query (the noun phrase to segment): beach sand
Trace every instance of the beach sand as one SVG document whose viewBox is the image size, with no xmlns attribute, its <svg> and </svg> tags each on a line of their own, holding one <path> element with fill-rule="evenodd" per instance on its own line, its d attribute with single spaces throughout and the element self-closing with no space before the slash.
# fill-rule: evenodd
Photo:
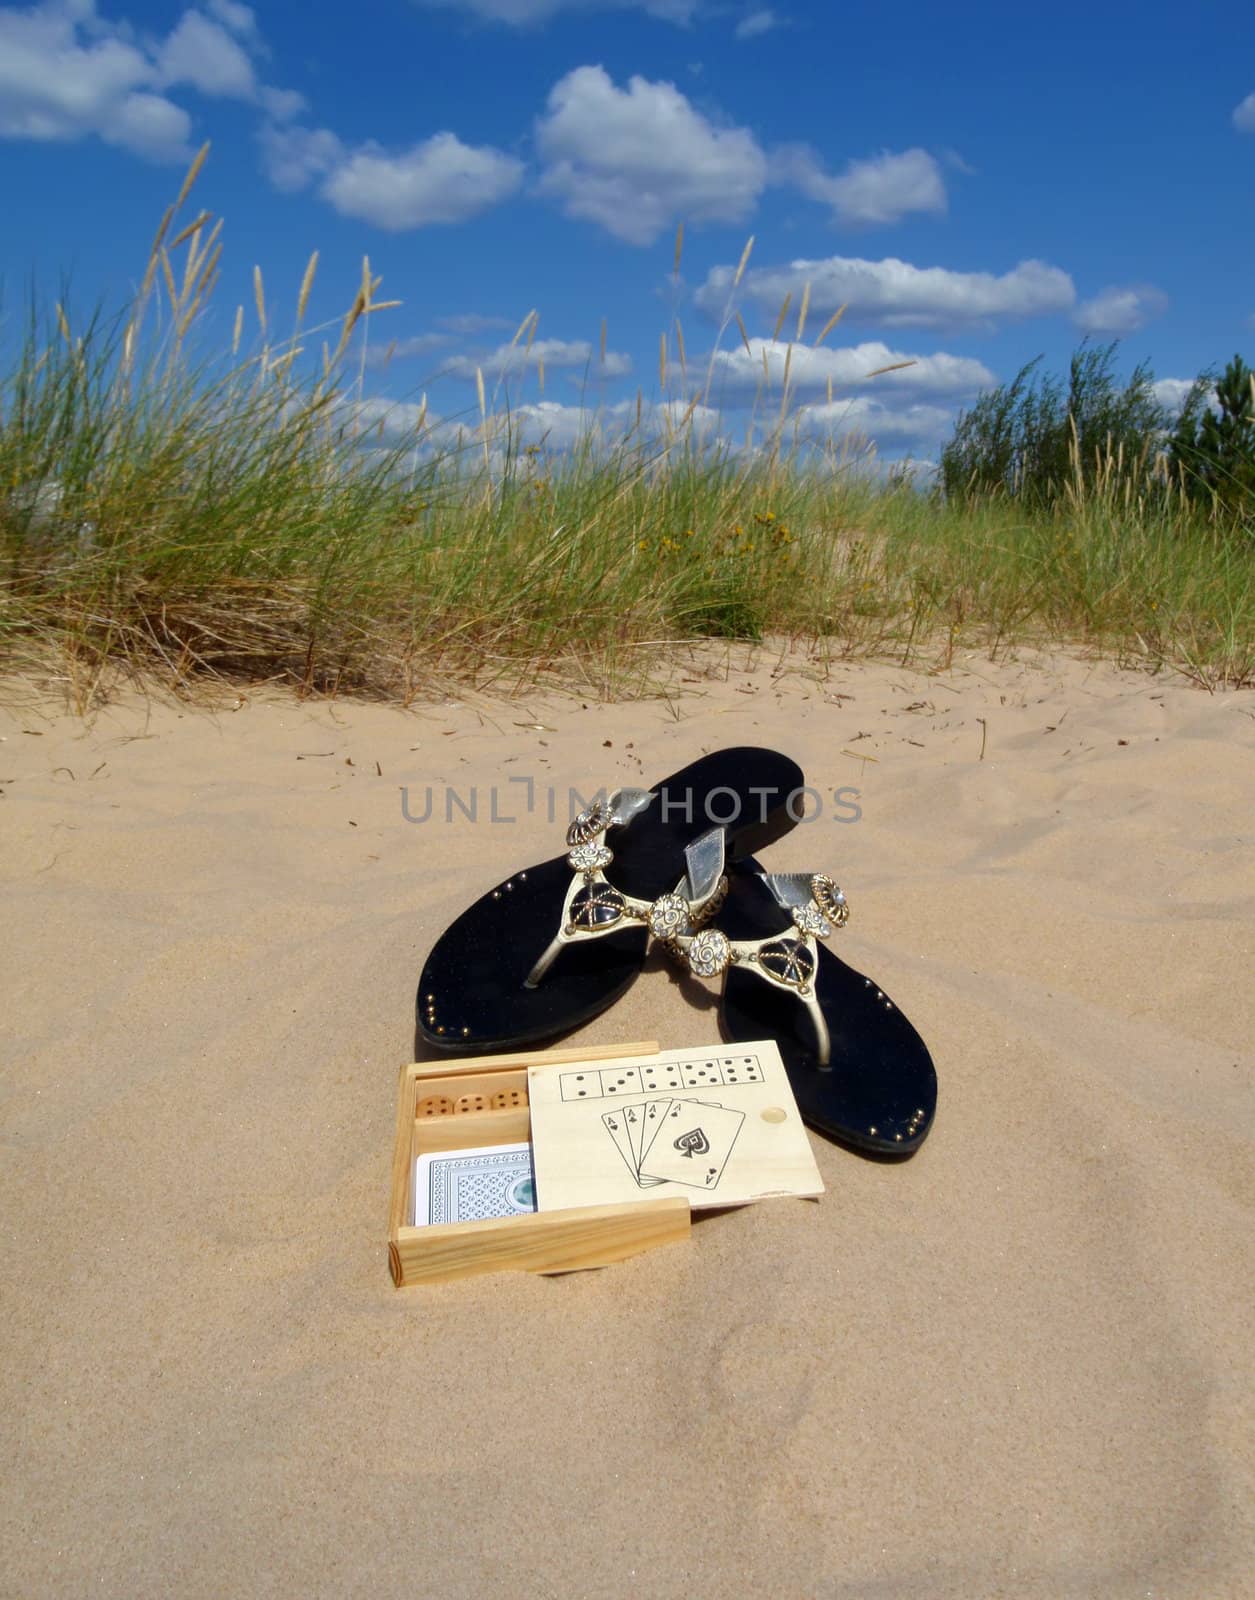
<svg viewBox="0 0 1255 1600">
<path fill-rule="evenodd" d="M 1251 1396 L 1255 693 L 1216 694 L 1063 656 L 972 658 L 939 675 L 860 663 L 820 675 L 799 658 L 684 673 L 675 698 L 609 706 L 575 699 L 397 709 L 254 694 L 211 711 L 129 697 L 86 722 L 30 700 L 0 715 L 4 998 L 0 1592 L 6 1596 L 806 1597 L 1223 1600 L 1255 1594 Z M 704 750 L 770 743 L 800 760 L 825 807 L 770 851 L 777 869 L 833 871 L 853 905 L 839 954 L 889 988 L 931 1047 L 941 1083 L 936 1129 L 913 1160 L 876 1164 L 814 1136 L 824 1200 L 770 1202 L 698 1221 L 689 1240 L 605 1270 L 550 1279 L 514 1273 L 398 1292 L 387 1274 L 385 1236 L 396 1073 L 413 1052 L 413 988 L 430 943 L 470 900 L 510 872 L 558 853 L 569 791 L 658 780 Z M 717 1039 L 717 1012 L 655 957 L 629 995 L 575 1038 L 683 1046 Z M 445 816 L 446 788 L 478 793 L 479 820 Z"/>
</svg>

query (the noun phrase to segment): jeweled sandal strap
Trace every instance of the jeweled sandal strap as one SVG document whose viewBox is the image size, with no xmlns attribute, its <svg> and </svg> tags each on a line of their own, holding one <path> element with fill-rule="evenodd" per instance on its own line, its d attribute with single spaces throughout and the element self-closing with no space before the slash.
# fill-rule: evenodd
<svg viewBox="0 0 1255 1600">
<path fill-rule="evenodd" d="M 567 831 L 568 861 L 574 875 L 565 895 L 560 928 L 525 980 L 525 988 L 536 988 L 566 944 L 601 937 L 619 930 L 627 922 L 644 923 L 652 936 L 665 942 L 692 931 L 717 910 L 717 896 L 722 882 L 723 828 L 713 829 L 686 849 L 687 873 L 674 890 L 651 901 L 635 898 L 607 881 L 604 870 L 615 857 L 605 838 L 608 828 L 624 825 L 655 800 L 653 792 L 629 789 L 595 801 L 574 819 Z"/>
<path fill-rule="evenodd" d="M 722 930 L 709 927 L 672 942 L 695 976 L 711 979 L 733 964 L 796 996 L 806 1008 L 817 1038 L 816 1061 L 821 1068 L 829 1064 L 831 1045 L 827 1024 L 815 993 L 815 979 L 819 968 L 817 940 L 826 939 L 848 921 L 849 909 L 843 892 L 826 874 L 758 874 L 777 902 L 791 912 L 795 933 L 784 931 L 753 941 L 730 940 Z"/>
</svg>

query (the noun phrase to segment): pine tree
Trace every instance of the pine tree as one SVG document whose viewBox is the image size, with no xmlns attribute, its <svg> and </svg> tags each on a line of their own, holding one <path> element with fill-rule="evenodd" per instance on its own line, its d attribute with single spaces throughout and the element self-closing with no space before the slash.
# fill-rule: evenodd
<svg viewBox="0 0 1255 1600">
<path fill-rule="evenodd" d="M 1190 494 L 1244 520 L 1255 520 L 1255 376 L 1239 354 L 1235 356 L 1215 385 L 1215 406 L 1206 405 L 1212 375 L 1204 374 L 1195 382 L 1179 418 L 1171 441 L 1170 456 Z"/>
</svg>

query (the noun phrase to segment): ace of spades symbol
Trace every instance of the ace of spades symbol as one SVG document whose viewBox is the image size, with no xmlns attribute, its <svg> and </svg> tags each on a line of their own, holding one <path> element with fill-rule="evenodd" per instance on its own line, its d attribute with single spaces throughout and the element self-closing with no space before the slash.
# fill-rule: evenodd
<svg viewBox="0 0 1255 1600">
<path fill-rule="evenodd" d="M 716 1187 L 745 1119 L 744 1112 L 694 1101 L 674 1100 L 640 1163 L 640 1176 L 710 1190 Z"/>
</svg>

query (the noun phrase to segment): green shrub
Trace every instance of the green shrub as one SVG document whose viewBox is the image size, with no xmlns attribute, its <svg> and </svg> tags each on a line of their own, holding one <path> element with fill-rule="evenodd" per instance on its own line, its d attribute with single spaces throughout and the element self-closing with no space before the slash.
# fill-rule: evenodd
<svg viewBox="0 0 1255 1600">
<path fill-rule="evenodd" d="M 301 691 L 371 694 L 411 701 L 471 686 L 522 691 L 556 685 L 633 695 L 674 677 L 677 657 L 703 641 L 789 641 L 824 661 L 838 654 L 946 664 L 958 649 L 1077 643 L 1151 665 L 1173 663 L 1208 685 L 1255 682 L 1255 540 L 1239 539 L 1157 459 L 1160 421 L 1143 370 L 1123 389 L 1111 377 L 1111 350 L 1079 352 L 1067 385 L 1030 381 L 1033 368 L 976 404 L 947 451 L 950 496 L 920 492 L 906 468 L 885 475 L 841 445 L 798 445 L 800 409 L 767 378 L 760 400 L 772 423 L 759 449 L 712 448 L 691 423 L 699 395 L 678 369 L 685 411 L 638 401 L 636 426 L 590 408 L 591 434 L 567 450 L 527 443 L 520 412 L 483 394 L 469 418 L 431 419 L 426 408 L 364 395 L 364 332 L 383 310 L 368 262 L 348 313 L 326 329 L 303 323 L 316 255 L 296 296 L 295 333 L 279 338 L 256 271 L 257 345 L 242 349 L 243 310 L 226 351 L 202 344 L 200 314 L 215 283 L 218 226 L 204 212 L 165 243 L 196 170 L 161 225 L 138 296 L 117 322 L 36 314 L 0 364 L 0 669 L 59 684 L 81 708 L 98 703 L 120 671 L 187 691 L 206 680 L 287 682 Z M 1246 447 L 1239 373 L 1212 424 L 1197 416 L 1199 459 L 1233 462 Z M 315 364 L 297 358 L 325 330 L 332 345 Z"/>
<path fill-rule="evenodd" d="M 1084 344 L 1072 355 L 1066 387 L 1054 376 L 1035 376 L 1041 357 L 1025 365 L 1011 382 L 981 395 L 972 408 L 960 414 L 953 437 L 941 453 L 941 484 L 947 499 L 963 501 L 1001 492 L 1031 505 L 1047 506 L 1080 487 L 1089 488 L 1115 467 L 1121 474 L 1149 472 L 1167 425 L 1167 415 L 1153 394 L 1153 374 L 1143 363 L 1122 388 L 1113 371 L 1116 343 L 1098 349 Z"/>
</svg>

